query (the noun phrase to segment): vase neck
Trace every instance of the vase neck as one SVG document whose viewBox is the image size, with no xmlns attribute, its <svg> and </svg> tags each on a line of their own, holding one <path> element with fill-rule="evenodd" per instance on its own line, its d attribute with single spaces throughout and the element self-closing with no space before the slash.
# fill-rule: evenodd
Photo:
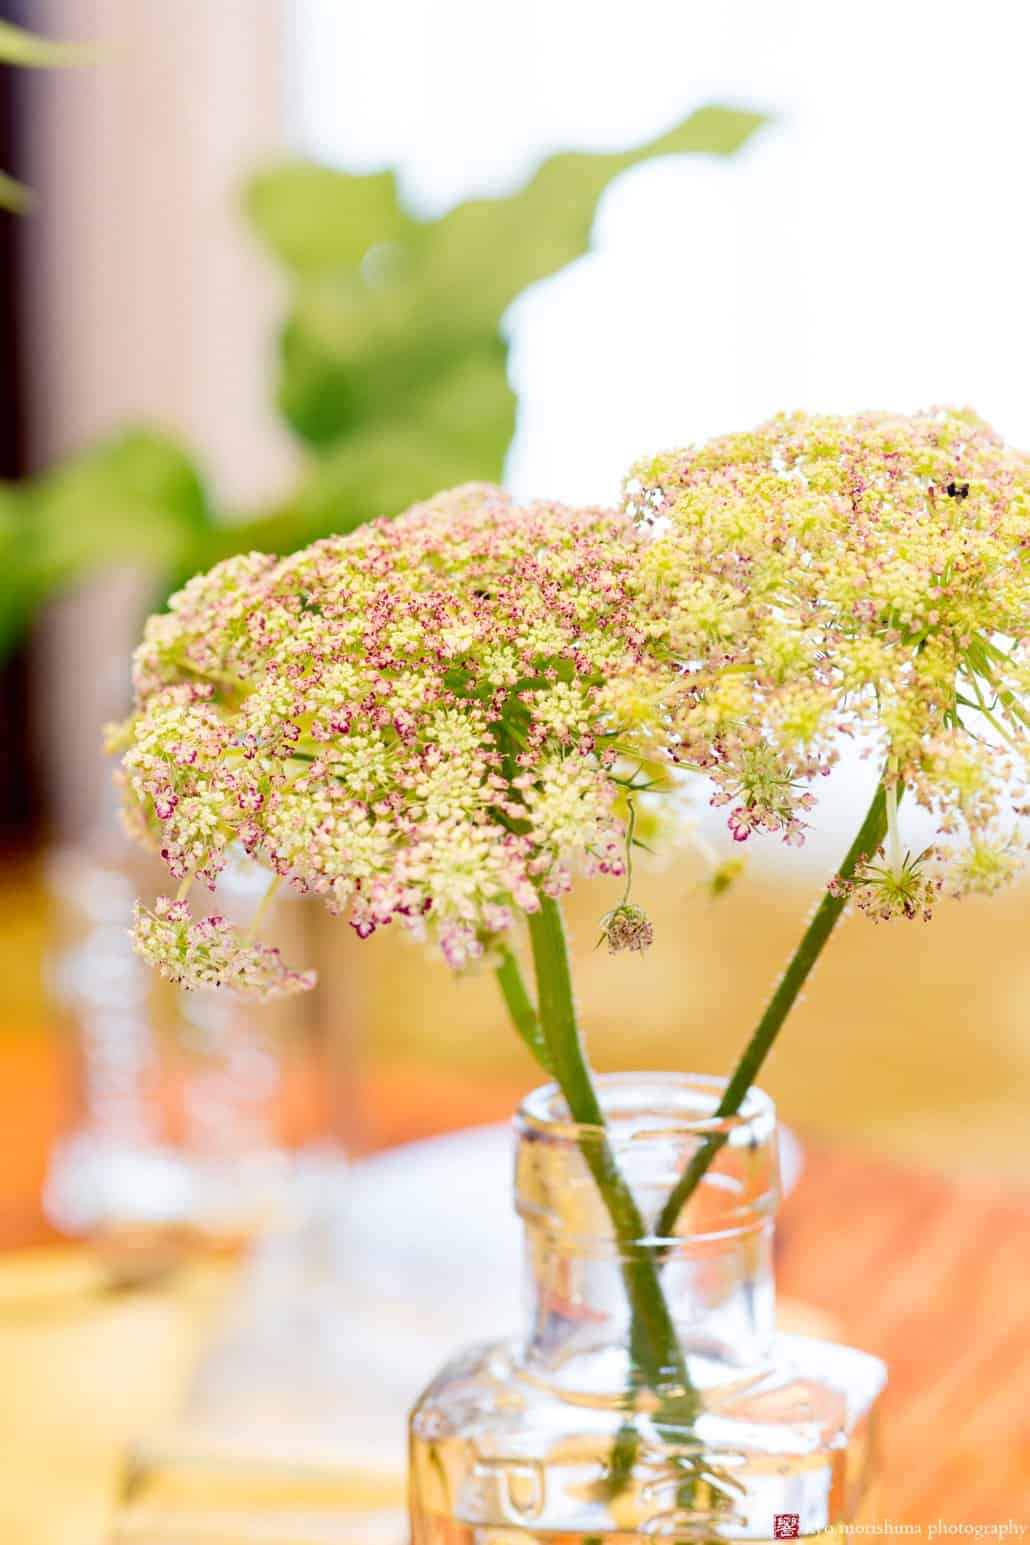
<svg viewBox="0 0 1030 1545">
<path fill-rule="evenodd" d="M 723 1087 L 718 1080 L 652 1074 L 607 1076 L 597 1079 L 605 1128 L 580 1127 L 568 1120 L 559 1092 L 549 1087 L 530 1096 L 520 1114 L 516 1187 L 518 1208 L 524 1223 L 531 1308 L 523 1361 L 534 1371 L 571 1387 L 624 1390 L 629 1369 L 631 1321 L 626 1279 L 644 1261 L 659 1261 L 663 1295 L 683 1353 L 716 1381 L 734 1367 L 762 1362 L 772 1342 L 775 1312 L 772 1254 L 778 1175 L 775 1111 L 765 1096 L 753 1090 L 738 1116 L 722 1120 L 714 1116 Z M 642 1227 L 639 1239 L 618 1238 L 592 1176 L 601 1150 L 617 1166 L 633 1195 Z M 673 1226 L 657 1231 L 663 1207 L 680 1174 L 703 1143 L 716 1149 L 710 1167 Z"/>
</svg>

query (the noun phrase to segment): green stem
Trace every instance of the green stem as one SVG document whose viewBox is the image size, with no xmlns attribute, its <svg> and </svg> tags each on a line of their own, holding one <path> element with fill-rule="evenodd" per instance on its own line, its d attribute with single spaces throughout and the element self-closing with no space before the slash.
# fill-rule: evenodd
<svg viewBox="0 0 1030 1545">
<path fill-rule="evenodd" d="M 653 1389 L 673 1379 L 689 1395 L 691 1381 L 661 1285 L 659 1265 L 652 1250 L 640 1244 L 650 1232 L 620 1171 L 604 1129 L 604 1115 L 591 1079 L 576 1018 L 561 911 L 556 901 L 543 896 L 539 911 L 528 916 L 538 993 L 539 1025 L 555 1077 L 575 1123 L 595 1130 L 582 1133 L 578 1144 L 595 1182 L 622 1250 L 621 1270 L 631 1311 L 631 1355 L 636 1374 Z"/>
<path fill-rule="evenodd" d="M 270 883 L 258 906 L 252 919 L 243 936 L 245 943 L 249 945 L 255 940 L 267 911 L 281 883 L 281 876 L 277 873 Z"/>
<path fill-rule="evenodd" d="M 784 972 L 746 1048 L 730 1078 L 715 1114 L 718 1119 L 737 1114 L 798 996 L 842 914 L 848 898 L 843 888 L 839 894 L 825 893 L 795 953 Z M 700 1145 L 667 1200 L 655 1229 L 658 1237 L 673 1238 L 679 1216 L 727 1138 L 723 1133 L 713 1133 Z M 858 833 L 839 870 L 840 879 L 848 882 L 861 862 L 877 853 L 887 833 L 887 792 L 881 780 Z M 895 797 L 901 798 L 900 784 Z"/>
<path fill-rule="evenodd" d="M 625 906 L 631 893 L 633 877 L 633 850 L 636 822 L 636 807 L 631 797 L 627 800 L 628 814 L 625 843 L 626 857 L 626 870 L 625 883 L 620 905 Z"/>
<path fill-rule="evenodd" d="M 549 1049 L 543 1034 L 537 1014 L 525 986 L 516 956 L 505 948 L 495 974 L 513 1025 L 537 1062 L 553 1078 L 555 1073 Z"/>
</svg>

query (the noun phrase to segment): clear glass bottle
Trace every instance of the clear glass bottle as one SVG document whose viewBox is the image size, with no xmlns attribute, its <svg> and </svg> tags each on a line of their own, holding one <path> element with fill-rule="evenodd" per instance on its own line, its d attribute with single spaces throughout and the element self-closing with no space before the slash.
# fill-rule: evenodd
<svg viewBox="0 0 1030 1545">
<path fill-rule="evenodd" d="M 68 1076 L 67 1126 L 50 1153 L 44 1196 L 46 1214 L 61 1231 L 91 1237 L 116 1280 L 160 1274 L 189 1252 L 231 1247 L 285 1226 L 307 1227 L 311 1211 L 331 1205 L 345 1168 L 335 1108 L 349 1105 L 340 1056 L 331 1042 L 327 1000 L 322 992 L 257 1005 L 230 992 L 186 991 L 163 980 L 134 953 L 130 937 L 134 900 L 167 890 L 167 873 L 157 856 L 129 841 L 112 820 L 51 853 L 48 864 L 53 944 L 47 963 L 47 982 Z M 269 876 L 242 854 L 234 854 L 220 879 L 217 901 L 204 906 L 246 926 L 267 892 Z M 278 935 L 291 939 L 290 958 L 309 959 L 316 943 L 307 934 L 309 913 L 288 895 L 274 902 Z"/>
<path fill-rule="evenodd" d="M 525 1229 L 531 1311 L 524 1341 L 475 1347 L 450 1362 L 427 1389 L 412 1412 L 410 1488 L 413 1545 L 588 1545 L 658 1538 L 685 1542 L 847 1537 L 847 1524 L 870 1516 L 874 1501 L 876 1407 L 887 1373 L 880 1360 L 844 1346 L 776 1333 L 772 1251 L 779 1183 L 775 1107 L 754 1089 L 736 1118 L 716 1119 L 720 1080 L 646 1073 L 598 1079 L 608 1132 L 572 1123 L 554 1085 L 530 1094 L 517 1117 L 516 1201 Z M 619 1244 L 590 1171 L 601 1151 L 616 1162 L 651 1230 L 677 1178 L 703 1142 L 716 1148 L 716 1157 L 677 1221 L 675 1236 Z M 627 1276 L 641 1260 L 656 1264 L 680 1356 L 680 1371 L 643 1382 L 633 1356 Z"/>
</svg>

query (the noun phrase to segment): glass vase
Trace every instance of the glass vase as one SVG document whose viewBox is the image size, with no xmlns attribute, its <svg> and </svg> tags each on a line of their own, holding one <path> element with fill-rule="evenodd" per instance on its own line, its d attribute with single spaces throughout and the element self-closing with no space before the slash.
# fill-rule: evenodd
<svg viewBox="0 0 1030 1545">
<path fill-rule="evenodd" d="M 606 1128 L 574 1124 L 555 1085 L 529 1095 L 517 1117 L 516 1204 L 523 1223 L 529 1287 L 528 1324 L 518 1341 L 474 1347 L 447 1364 L 413 1408 L 410 1426 L 410 1501 L 413 1545 L 588 1545 L 659 1538 L 688 1542 L 793 1538 L 839 1540 L 874 1507 L 877 1405 L 887 1374 L 881 1361 L 852 1348 L 776 1332 L 772 1252 L 778 1189 L 776 1113 L 767 1095 L 752 1089 L 737 1117 L 715 1116 L 723 1085 L 718 1080 L 661 1074 L 607 1076 L 597 1080 Z M 641 1369 L 640 1273 L 657 1284 L 677 1352 L 662 1367 Z M 615 1165 L 631 1191 L 645 1230 L 639 1240 L 617 1237 L 594 1176 Z M 666 1238 L 657 1233 L 657 1220 L 676 1181 L 702 1145 L 715 1157 Z"/>
<path fill-rule="evenodd" d="M 163 980 L 133 952 L 130 936 L 134 899 L 167 889 L 167 874 L 158 858 L 129 842 L 112 822 L 51 853 L 48 865 L 53 940 L 46 976 L 65 1067 L 67 1126 L 50 1154 L 43 1206 L 61 1231 L 93 1239 L 116 1277 L 160 1271 L 185 1253 L 237 1246 L 271 1230 L 301 1226 L 334 1195 L 344 1168 L 341 1111 L 351 1102 L 323 991 L 258 1005 L 229 992 L 186 991 Z M 268 876 L 242 855 L 234 855 L 220 879 L 218 895 L 207 907 L 245 926 L 267 889 Z M 307 933 L 307 912 L 288 895 L 276 899 L 271 925 L 294 959 L 310 960 L 316 941 Z"/>
</svg>

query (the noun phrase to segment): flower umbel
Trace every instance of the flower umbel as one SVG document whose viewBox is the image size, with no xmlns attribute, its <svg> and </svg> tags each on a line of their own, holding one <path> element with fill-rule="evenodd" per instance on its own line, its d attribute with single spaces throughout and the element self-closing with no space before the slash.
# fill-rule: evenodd
<svg viewBox="0 0 1030 1545">
<path fill-rule="evenodd" d="M 150 831 L 175 878 L 214 883 L 234 842 L 301 891 L 317 894 L 365 937 L 395 919 L 415 935 L 432 938 L 455 969 L 481 958 L 522 912 L 567 889 L 574 867 L 616 875 L 624 873 L 625 836 L 616 777 L 621 758 L 653 754 L 664 733 L 663 705 L 675 673 L 654 651 L 639 603 L 640 554 L 648 539 L 620 512 L 538 503 L 519 508 L 496 487 L 469 485 L 280 561 L 259 555 L 232 559 L 190 582 L 150 623 L 135 659 L 136 712 L 118 734 L 133 825 Z M 178 972 L 186 952 L 194 976 L 209 971 L 193 934 L 183 945 L 184 919 L 164 913 L 136 931 L 148 957 Z M 244 984 L 258 973 L 254 960 L 236 974 Z M 224 974 L 220 953 L 211 978 Z"/>
<path fill-rule="evenodd" d="M 295 971 L 284 964 L 277 949 L 248 943 L 223 916 L 215 915 L 193 920 L 186 901 L 161 897 L 151 911 L 137 904 L 132 938 L 137 952 L 167 979 L 184 988 L 226 988 L 266 999 L 279 997 L 310 989 L 315 983 L 313 973 Z"/>
<path fill-rule="evenodd" d="M 1018 817 L 1026 811 L 1030 737 L 1030 457 L 1011 450 L 972 412 L 936 410 L 908 417 L 870 413 L 851 418 L 783 416 L 757 429 L 639 463 L 626 485 L 626 509 L 657 536 L 645 557 L 656 630 L 682 665 L 683 698 L 676 716 L 679 761 L 710 775 L 738 842 L 759 829 L 801 842 L 814 778 L 832 771 L 841 734 L 856 736 L 881 755 L 887 778 L 937 817 L 934 880 L 923 864 L 904 861 L 895 835 L 884 856 L 885 870 L 855 889 L 878 915 L 925 915 L 939 880 L 955 893 L 993 888 L 1017 868 L 1027 843 L 1017 835 Z"/>
<path fill-rule="evenodd" d="M 931 855 L 925 852 L 915 857 L 909 854 L 894 864 L 885 861 L 882 850 L 877 856 L 880 861 L 868 861 L 858 866 L 850 880 L 835 879 L 830 882 L 830 894 L 852 899 L 858 907 L 876 921 L 890 921 L 897 918 L 913 919 L 919 917 L 927 920 L 932 916 L 934 904 L 943 882 L 928 869 L 927 860 Z"/>
</svg>

